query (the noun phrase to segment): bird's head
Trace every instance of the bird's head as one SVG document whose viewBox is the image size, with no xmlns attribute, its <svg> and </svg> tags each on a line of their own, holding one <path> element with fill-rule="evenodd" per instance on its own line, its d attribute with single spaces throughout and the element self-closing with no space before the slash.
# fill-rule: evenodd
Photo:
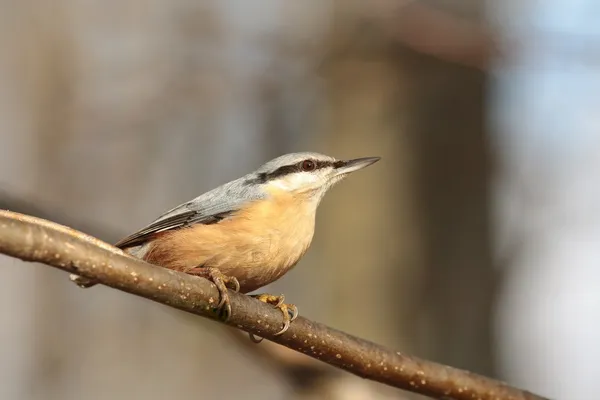
<svg viewBox="0 0 600 400">
<path fill-rule="evenodd" d="M 350 174 L 366 167 L 380 160 L 380 157 L 371 157 L 346 160 L 338 160 L 326 155 L 310 152 L 285 154 L 266 163 L 255 172 L 255 181 L 264 186 L 267 191 L 274 190 L 280 190 L 294 194 L 303 194 L 319 202 L 327 191 L 336 183 L 342 180 Z"/>
</svg>

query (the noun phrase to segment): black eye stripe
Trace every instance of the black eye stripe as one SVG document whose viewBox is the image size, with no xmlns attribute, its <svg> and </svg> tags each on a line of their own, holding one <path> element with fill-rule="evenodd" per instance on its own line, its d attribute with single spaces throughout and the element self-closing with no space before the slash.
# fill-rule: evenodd
<svg viewBox="0 0 600 400">
<path fill-rule="evenodd" d="M 298 163 L 290 165 L 283 166 L 272 172 L 264 175 L 265 181 L 275 179 L 292 173 L 299 172 L 303 171 L 302 164 L 308 160 L 303 160 Z M 337 165 L 338 162 L 327 161 L 319 160 L 309 160 L 315 163 L 315 167 L 312 171 L 316 170 Z"/>
<path fill-rule="evenodd" d="M 316 169 L 320 169 L 333 166 L 334 164 L 334 162 L 328 161 L 317 161 L 316 164 Z"/>
<path fill-rule="evenodd" d="M 295 164 L 293 165 L 289 165 L 283 166 L 272 172 L 266 174 L 266 180 L 270 180 L 274 179 L 296 172 L 300 171 L 300 168 Z"/>
</svg>

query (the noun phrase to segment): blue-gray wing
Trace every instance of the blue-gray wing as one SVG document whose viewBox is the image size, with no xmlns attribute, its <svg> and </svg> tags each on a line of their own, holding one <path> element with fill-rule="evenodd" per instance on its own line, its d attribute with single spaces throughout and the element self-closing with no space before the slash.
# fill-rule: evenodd
<svg viewBox="0 0 600 400">
<path fill-rule="evenodd" d="M 195 224 L 214 224 L 232 216 L 237 211 L 246 204 L 265 197 L 261 191 L 253 185 L 248 185 L 245 178 L 229 183 L 202 195 L 186 203 L 180 205 L 168 211 L 149 225 L 117 242 L 115 246 L 123 249 L 144 244 L 149 239 L 157 233 L 189 226 Z"/>
</svg>

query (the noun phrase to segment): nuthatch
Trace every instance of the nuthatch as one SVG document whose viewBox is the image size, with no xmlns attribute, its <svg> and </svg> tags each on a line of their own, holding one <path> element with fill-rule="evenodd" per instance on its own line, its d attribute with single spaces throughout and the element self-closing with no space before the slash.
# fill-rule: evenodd
<svg viewBox="0 0 600 400">
<path fill-rule="evenodd" d="M 220 294 L 220 301 L 217 308 L 225 311 L 226 318 L 232 313 L 226 286 L 243 293 L 248 293 L 275 281 L 295 266 L 310 246 L 314 233 L 316 210 L 328 189 L 351 173 L 366 167 L 378 161 L 379 157 L 362 158 L 344 161 L 317 153 L 304 152 L 283 155 L 268 162 L 254 172 L 216 188 L 167 212 L 146 227 L 121 240 L 115 245 L 129 254 L 152 264 L 206 278 L 215 284 Z M 284 297 L 265 294 L 252 296 L 280 309 L 284 316 L 284 327 L 277 335 L 284 333 L 297 315 L 296 306 L 284 304 Z"/>
</svg>

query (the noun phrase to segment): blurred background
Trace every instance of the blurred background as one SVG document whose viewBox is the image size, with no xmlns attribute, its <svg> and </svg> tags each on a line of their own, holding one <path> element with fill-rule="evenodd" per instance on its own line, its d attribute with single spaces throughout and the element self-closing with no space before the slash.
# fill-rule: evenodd
<svg viewBox="0 0 600 400">
<path fill-rule="evenodd" d="M 408 353 L 496 377 L 554 399 L 595 400 L 600 390 L 600 269 L 600 120 L 599 107 L 600 4 L 591 0 L 568 1 L 386 0 L 211 0 L 102 0 L 0 0 L 0 207 L 41 216 L 113 242 L 148 223 L 164 211 L 251 170 L 283 152 L 311 150 L 343 158 L 379 155 L 384 160 L 333 189 L 320 208 L 314 245 L 296 269 L 265 290 L 284 294 L 307 317 Z M 230 328 L 104 287 L 80 290 L 61 271 L 0 257 L 0 399 L 164 399 L 168 398 L 323 399 L 416 398 L 346 374 L 267 342 L 256 346 Z"/>
</svg>

